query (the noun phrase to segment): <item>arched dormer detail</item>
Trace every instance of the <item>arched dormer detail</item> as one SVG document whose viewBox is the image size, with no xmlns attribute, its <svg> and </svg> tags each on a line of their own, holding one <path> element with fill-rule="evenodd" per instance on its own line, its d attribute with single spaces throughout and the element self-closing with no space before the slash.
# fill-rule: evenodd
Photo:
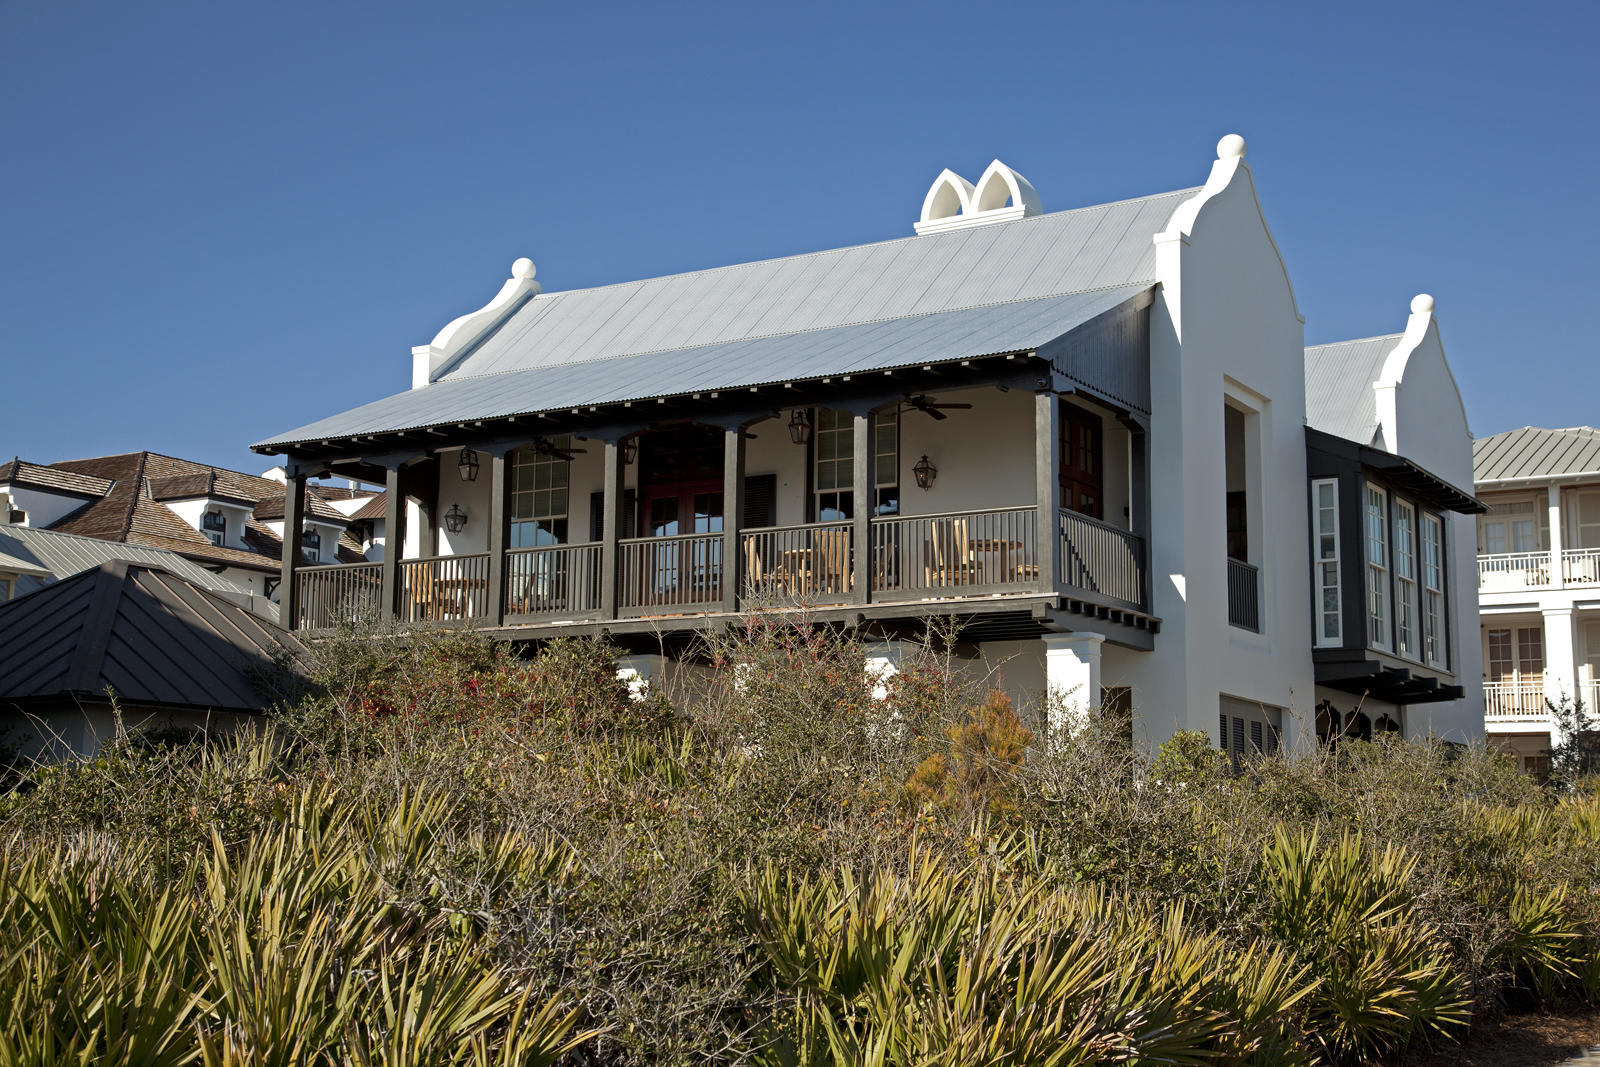
<svg viewBox="0 0 1600 1067">
<path fill-rule="evenodd" d="M 1042 204 L 1033 186 L 1018 172 L 996 159 L 987 168 L 976 186 L 947 168 L 937 177 L 925 197 L 921 218 L 914 226 L 919 235 L 1037 215 L 1043 212 Z"/>
</svg>

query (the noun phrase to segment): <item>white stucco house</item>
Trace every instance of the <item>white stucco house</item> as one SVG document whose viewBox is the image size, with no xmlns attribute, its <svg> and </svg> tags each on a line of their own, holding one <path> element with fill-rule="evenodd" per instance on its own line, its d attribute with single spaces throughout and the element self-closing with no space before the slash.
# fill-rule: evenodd
<svg viewBox="0 0 1600 1067">
<path fill-rule="evenodd" d="M 1600 704 L 1600 430 L 1590 427 L 1555 429 L 1526 427 L 1478 439 L 1474 447 L 1477 493 L 1490 509 L 1478 519 L 1477 552 L 1486 727 L 1490 741 L 1534 773 L 1545 771 L 1556 728 L 1546 702 L 1578 698 L 1593 712 Z"/>
<path fill-rule="evenodd" d="M 1428 301 L 1376 364 L 1328 383 L 1318 368 L 1332 353 L 1304 347 L 1303 319 L 1238 136 L 1225 137 L 1199 187 L 1049 213 L 1023 176 L 996 160 L 974 183 L 943 171 L 899 237 L 875 243 L 583 290 L 545 292 L 524 258 L 488 305 L 458 318 L 410 355 L 411 388 L 258 443 L 257 452 L 287 458 L 290 548 L 310 478 L 327 474 L 386 485 L 384 561 L 305 568 L 297 551 L 284 552 L 284 624 L 313 630 L 362 611 L 487 629 L 515 641 L 602 631 L 631 653 L 629 669 L 647 677 L 692 650 L 694 633 L 753 611 L 803 609 L 814 623 L 858 626 L 884 670 L 934 615 L 963 623 L 961 654 L 1025 700 L 1054 690 L 1067 716 L 1107 704 L 1133 707 L 1136 730 L 1152 744 L 1190 728 L 1233 750 L 1310 742 L 1320 718 L 1328 734 L 1387 728 L 1463 741 L 1482 736 L 1470 558 L 1470 444 Z M 1327 387 L 1350 392 L 1331 406 L 1307 393 Z M 1328 407 L 1363 415 L 1323 419 Z"/>
</svg>

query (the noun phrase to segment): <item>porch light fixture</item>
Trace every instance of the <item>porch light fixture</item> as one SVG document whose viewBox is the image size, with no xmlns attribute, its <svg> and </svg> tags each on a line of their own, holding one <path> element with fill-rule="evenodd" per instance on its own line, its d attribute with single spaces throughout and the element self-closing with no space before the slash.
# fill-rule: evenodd
<svg viewBox="0 0 1600 1067">
<path fill-rule="evenodd" d="M 467 523 L 468 519 L 467 513 L 453 503 L 444 516 L 446 530 L 451 534 L 459 533 Z"/>
<path fill-rule="evenodd" d="M 804 408 L 796 408 L 792 413 L 788 426 L 791 439 L 796 445 L 806 445 L 811 439 L 813 429 L 809 410 Z"/>
<path fill-rule="evenodd" d="M 621 457 L 624 465 L 631 465 L 638 459 L 639 443 L 637 437 L 630 437 L 623 440 L 621 444 Z"/>
<path fill-rule="evenodd" d="M 924 490 L 930 489 L 937 476 L 938 470 L 930 461 L 925 453 L 912 469 L 918 487 Z"/>
<path fill-rule="evenodd" d="M 463 448 L 460 453 L 457 466 L 461 477 L 464 482 L 472 482 L 476 480 L 480 466 L 478 454 L 472 448 Z"/>
</svg>

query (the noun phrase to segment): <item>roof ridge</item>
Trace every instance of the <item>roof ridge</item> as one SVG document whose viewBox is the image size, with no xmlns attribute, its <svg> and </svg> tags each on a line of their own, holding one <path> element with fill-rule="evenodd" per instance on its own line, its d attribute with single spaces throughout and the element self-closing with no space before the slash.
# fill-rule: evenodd
<svg viewBox="0 0 1600 1067">
<path fill-rule="evenodd" d="M 862 327 L 881 323 L 905 321 L 961 312 L 1112 291 L 1125 288 L 1149 288 L 1157 284 L 1157 279 L 1146 279 L 1066 291 L 1042 296 L 1020 297 L 934 310 L 908 315 L 893 315 L 797 330 L 791 330 L 729 338 L 725 340 L 627 352 L 584 360 L 572 360 L 535 367 L 516 367 L 475 375 L 448 376 L 426 385 L 423 389 L 451 382 L 478 381 L 511 374 L 546 370 L 556 367 L 592 366 L 630 358 L 716 347 L 721 345 L 822 333 L 830 330 Z"/>
<path fill-rule="evenodd" d="M 931 234 L 914 234 L 855 244 L 777 256 L 621 281 L 574 289 L 548 291 L 537 294 L 527 303 L 531 305 L 554 298 L 575 294 L 597 292 L 639 284 L 755 267 L 765 264 L 801 260 L 848 250 L 879 247 L 905 242 L 934 239 L 969 232 L 969 228 L 963 227 Z M 1061 210 L 984 224 L 984 228 L 1025 224 L 1068 215 L 1140 202 L 1199 193 L 1203 187 L 1196 186 Z"/>
</svg>

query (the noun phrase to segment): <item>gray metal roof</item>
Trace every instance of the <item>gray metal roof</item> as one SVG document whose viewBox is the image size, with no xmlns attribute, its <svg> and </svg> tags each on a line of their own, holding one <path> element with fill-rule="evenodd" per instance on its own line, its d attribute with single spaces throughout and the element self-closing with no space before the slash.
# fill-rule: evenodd
<svg viewBox="0 0 1600 1067">
<path fill-rule="evenodd" d="M 1478 484 L 1510 481 L 1600 475 L 1600 430 L 1589 427 L 1558 429 L 1526 427 L 1474 440 L 1474 477 Z"/>
<path fill-rule="evenodd" d="M 1378 429 L 1374 384 L 1388 355 L 1404 337 L 1399 333 L 1305 348 L 1305 374 L 1307 422 L 1312 428 L 1363 444 L 1372 444 Z"/>
<path fill-rule="evenodd" d="M 279 661 L 304 662 L 305 650 L 291 635 L 237 606 L 159 568 L 112 561 L 0 607 L 0 701 L 69 697 L 104 698 L 108 686 L 120 700 L 139 705 L 239 711 L 262 709 L 267 702 L 250 675 Z"/>
<path fill-rule="evenodd" d="M 257 448 L 578 406 L 744 386 L 1036 348 L 1086 319 L 1067 296 L 1093 303 L 1105 292 L 1122 293 L 1102 310 L 1155 282 L 1154 234 L 1162 230 L 1176 207 L 1197 191 L 1186 190 L 934 234 L 582 290 L 540 294 L 443 368 L 432 384 L 271 438 Z"/>
<path fill-rule="evenodd" d="M 109 562 L 126 561 L 162 567 L 203 587 L 221 592 L 242 593 L 247 591 L 232 582 L 170 551 L 16 525 L 0 525 L 0 553 L 28 563 L 46 572 L 44 576 L 26 576 L 18 579 L 16 592 L 19 596 Z"/>
<path fill-rule="evenodd" d="M 1148 282 L 1101 290 L 771 337 L 438 382 L 425 388 L 405 391 L 271 439 L 256 447 L 276 446 L 601 404 L 885 369 L 1037 349 L 1148 291 Z"/>
</svg>

